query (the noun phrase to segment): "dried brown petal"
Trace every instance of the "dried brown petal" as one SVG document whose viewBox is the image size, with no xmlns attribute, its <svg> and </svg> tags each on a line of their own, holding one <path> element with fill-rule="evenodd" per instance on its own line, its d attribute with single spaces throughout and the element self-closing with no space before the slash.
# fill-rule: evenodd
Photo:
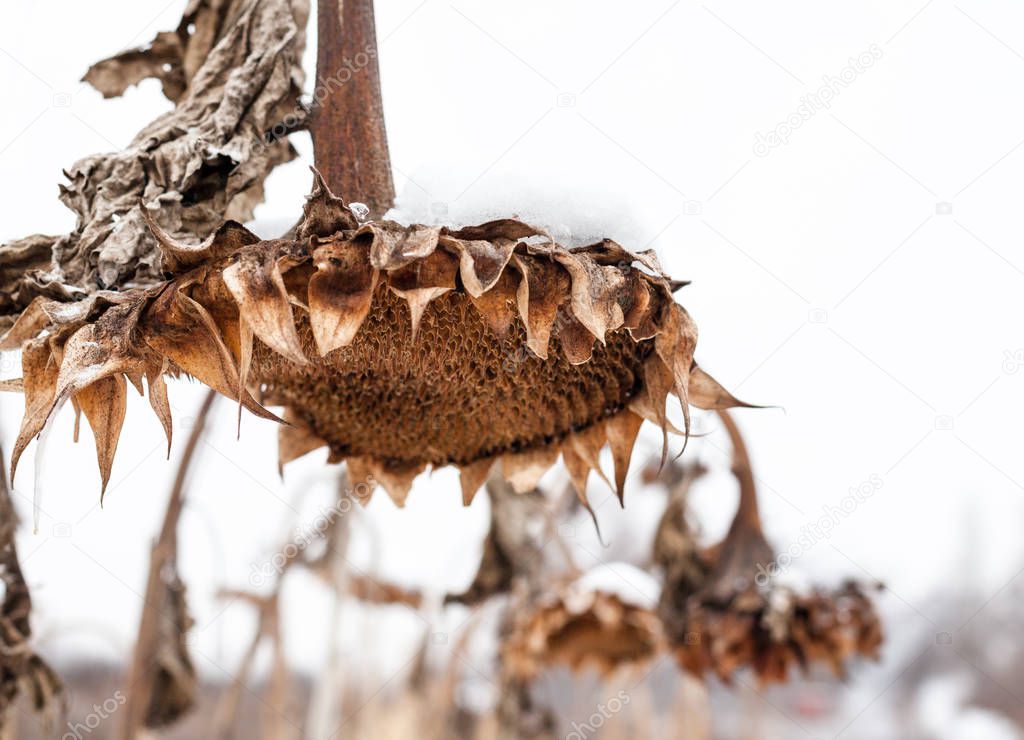
<svg viewBox="0 0 1024 740">
<path fill-rule="evenodd" d="M 307 196 L 303 211 L 303 217 L 297 229 L 297 238 L 304 239 L 312 237 L 329 237 L 340 232 L 358 228 L 357 220 L 343 199 L 336 196 L 327 185 L 320 172 L 311 167 L 314 177 L 313 191 Z"/>
<path fill-rule="evenodd" d="M 257 337 L 272 349 L 298 364 L 306 364 L 306 359 L 297 335 L 291 307 L 279 266 L 273 254 L 261 255 L 247 252 L 223 271 L 223 280 L 238 305 L 241 321 L 250 328 Z"/>
<path fill-rule="evenodd" d="M 317 436 L 303 419 L 290 410 L 286 410 L 283 417 L 285 423 L 279 426 L 279 472 L 283 470 L 284 465 L 315 450 L 326 446 L 326 442 Z"/>
<path fill-rule="evenodd" d="M 491 470 L 496 461 L 489 458 L 459 467 L 463 506 L 470 506 L 476 494 L 486 481 Z"/>
<path fill-rule="evenodd" d="M 125 417 L 127 397 L 125 377 L 121 375 L 113 375 L 102 379 L 85 387 L 76 394 L 76 398 L 82 409 L 93 431 L 101 474 L 101 503 L 107 486 L 118 442 Z"/>
<path fill-rule="evenodd" d="M 308 290 L 311 326 L 319 353 L 325 355 L 333 350 L 351 343 L 370 310 L 374 291 L 378 280 L 379 271 L 371 266 L 366 251 L 357 244 L 349 241 L 333 241 L 317 246 L 313 254 L 316 271 L 310 279 Z"/>
<path fill-rule="evenodd" d="M 460 276 L 468 294 L 474 298 L 479 298 L 492 289 L 501 276 L 510 259 L 516 243 L 514 240 L 500 238 L 494 241 L 457 239 L 449 235 L 440 235 L 438 244 L 458 255 Z"/>
<path fill-rule="evenodd" d="M 43 430 L 51 413 L 56 395 L 58 368 L 52 357 L 47 339 L 33 339 L 22 347 L 22 366 L 24 381 L 25 409 L 20 430 L 13 449 L 11 464 L 11 481 L 13 482 L 18 463 L 23 452 L 31 440 Z"/>
<path fill-rule="evenodd" d="M 379 269 L 394 270 L 419 259 L 427 257 L 435 251 L 441 229 L 439 226 L 414 225 L 406 227 L 391 221 L 376 221 L 363 224 L 355 233 L 355 239 L 365 235 L 370 235 L 370 261 L 374 268 Z"/>
<path fill-rule="evenodd" d="M 390 289 L 409 304 L 412 339 L 415 340 L 420 322 L 424 312 L 430 302 L 456 287 L 455 279 L 457 262 L 445 252 L 436 251 L 410 265 L 393 271 L 388 278 Z"/>
<path fill-rule="evenodd" d="M 606 425 L 606 431 L 613 458 L 615 475 L 615 488 L 620 504 L 624 504 L 624 489 L 634 445 L 644 418 L 629 411 L 624 411 L 610 418 Z"/>
<path fill-rule="evenodd" d="M 568 275 L 559 267 L 547 260 L 518 254 L 513 256 L 513 262 L 522 276 L 517 293 L 517 301 L 519 313 L 526 328 L 527 346 L 538 358 L 547 359 L 549 338 L 560 304 L 565 300 L 569 281 Z"/>
<path fill-rule="evenodd" d="M 167 369 L 166 362 L 158 369 L 151 367 L 147 367 L 147 382 L 151 407 L 158 418 L 165 432 L 168 447 L 167 452 L 169 459 L 172 439 L 172 418 L 165 380 L 163 376 Z"/>
</svg>

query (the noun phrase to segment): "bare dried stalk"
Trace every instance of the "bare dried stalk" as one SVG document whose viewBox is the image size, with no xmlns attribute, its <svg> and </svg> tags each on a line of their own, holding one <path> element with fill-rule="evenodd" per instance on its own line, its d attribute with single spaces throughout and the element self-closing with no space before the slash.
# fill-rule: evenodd
<svg viewBox="0 0 1024 740">
<path fill-rule="evenodd" d="M 314 144 L 315 162 L 331 189 L 349 199 L 366 203 L 373 214 L 380 216 L 393 205 L 395 195 L 382 106 L 373 5 L 373 0 L 318 0 L 318 39 L 316 105 L 310 128 Z"/>
<path fill-rule="evenodd" d="M 127 701 L 119 737 L 123 740 L 133 740 L 143 732 L 144 728 L 153 724 L 153 703 L 165 699 L 157 694 L 157 672 L 161 670 L 160 661 L 161 651 L 166 649 L 166 633 L 168 629 L 181 633 L 187 624 L 183 610 L 183 593 L 177 580 L 177 527 L 184 501 L 185 480 L 216 393 L 209 391 L 201 405 L 181 459 L 173 485 L 159 536 L 152 548 L 146 588 L 145 601 L 128 681 Z M 191 697 L 183 697 L 186 706 L 174 710 L 171 722 L 191 705 Z M 172 605 L 169 592 L 177 587 L 181 603 Z M 168 574 L 176 583 L 168 583 Z"/>
<path fill-rule="evenodd" d="M 0 583 L 3 587 L 2 600 L 0 604 L 0 730 L 10 737 L 18 737 L 12 710 L 14 702 L 22 692 L 27 693 L 35 711 L 48 711 L 63 698 L 63 686 L 58 676 L 32 649 L 29 643 L 31 636 L 30 616 L 32 607 L 30 594 L 21 569 L 14 540 L 18 519 L 11 500 L 6 475 L 0 470 Z"/>
</svg>

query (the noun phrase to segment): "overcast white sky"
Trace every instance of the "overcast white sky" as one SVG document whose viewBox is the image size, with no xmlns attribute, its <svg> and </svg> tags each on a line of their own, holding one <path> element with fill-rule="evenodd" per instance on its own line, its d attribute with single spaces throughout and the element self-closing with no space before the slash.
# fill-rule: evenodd
<svg viewBox="0 0 1024 740">
<path fill-rule="evenodd" d="M 671 274 L 694 282 L 678 295 L 700 325 L 699 362 L 744 399 L 785 408 L 741 413 L 759 475 L 767 530 L 781 551 L 853 488 L 877 477 L 877 490 L 797 563 L 807 577 L 832 583 L 847 575 L 887 582 L 886 613 L 936 631 L 957 631 L 926 610 L 931 596 L 960 590 L 976 594 L 979 612 L 969 629 L 986 630 L 986 615 L 1024 564 L 1019 532 L 1024 516 L 1024 431 L 1024 261 L 1019 214 L 1024 156 L 1024 8 L 1013 2 L 695 2 L 663 0 L 626 3 L 390 0 L 377 9 L 385 108 L 401 214 L 419 219 L 444 212 L 459 222 L 511 211 L 580 238 L 600 232 L 635 249 L 655 246 Z M 73 217 L 56 199 L 61 170 L 83 156 L 124 146 L 144 123 L 169 106 L 152 81 L 111 102 L 77 81 L 91 62 L 176 25 L 185 2 L 8 3 L 0 31 L 0 239 L 69 229 Z M 77 448 L 70 445 L 70 411 L 59 419 L 48 447 L 53 471 L 41 532 L 19 540 L 48 650 L 115 656 L 129 644 L 141 601 L 148 545 L 161 516 L 174 465 L 164 461 L 161 431 L 143 399 L 134 398 L 103 510 L 88 431 Z M 247 417 L 240 442 L 234 441 L 234 407 L 222 402 L 193 480 L 183 526 L 183 568 L 197 615 L 199 666 L 212 677 L 230 668 L 250 621 L 244 607 L 218 605 L 211 595 L 221 584 L 244 585 L 249 573 L 328 491 L 316 481 L 322 457 L 296 464 L 282 485 L 276 475 L 275 428 Z M 367 512 L 380 538 L 376 561 L 363 546 L 360 565 L 404 583 L 456 589 L 471 575 L 486 522 L 485 503 L 461 511 L 456 476 L 447 470 L 419 481 L 403 513 L 381 498 Z M 266 235 L 296 216 L 308 184 L 309 143 L 298 140 L 305 157 L 273 174 L 255 228 Z M 315 586 L 296 583 L 290 640 L 298 663 L 315 667 L 328 603 Z M 635 490 L 624 514 L 610 504 L 598 510 L 617 552 L 643 553 L 656 505 Z M 725 530 L 736 496 L 724 473 L 700 488 L 694 504 L 711 537 Z M 393 621 L 412 642 L 417 618 L 394 614 L 360 636 L 363 649 L 393 642 L 383 628 Z M 200 389 L 183 381 L 170 387 L 179 420 L 198 406 Z M 20 416 L 20 398 L 3 396 L 2 427 L 8 449 Z M 31 450 L 18 475 L 19 507 L 28 515 L 32 479 Z M 716 433 L 693 451 L 717 461 L 727 443 Z M 800 117 L 802 101 L 829 95 L 828 107 Z M 593 543 L 580 533 L 579 563 L 592 565 Z M 755 147 L 773 131 L 786 139 L 777 146 Z M 19 374 L 11 358 L 4 358 L 4 378 Z M 303 506 L 296 498 L 304 488 L 316 489 Z M 186 435 L 179 421 L 175 459 Z"/>
</svg>

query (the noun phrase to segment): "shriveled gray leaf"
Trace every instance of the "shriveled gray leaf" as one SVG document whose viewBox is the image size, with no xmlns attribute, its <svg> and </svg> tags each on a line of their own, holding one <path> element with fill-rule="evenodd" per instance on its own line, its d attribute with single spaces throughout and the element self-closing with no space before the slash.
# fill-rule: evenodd
<svg viewBox="0 0 1024 740">
<path fill-rule="evenodd" d="M 226 219 L 247 220 L 263 197 L 263 181 L 274 167 L 296 156 L 284 138 L 268 142 L 268 132 L 283 123 L 293 130 L 306 116 L 298 99 L 304 77 L 300 65 L 309 0 L 192 0 L 176 33 L 161 33 L 149 48 L 122 53 L 93 67 L 85 77 L 106 95 L 116 94 L 147 76 L 158 76 L 176 107 L 143 128 L 122 152 L 89 156 L 70 167 L 59 198 L 78 216 L 75 231 L 59 237 L 36 235 L 0 246 L 0 314 L 9 324 L 39 294 L 58 300 L 75 300 L 102 289 L 152 284 L 161 278 L 160 250 L 143 217 L 142 207 L 150 207 L 164 232 L 182 242 L 198 242 Z"/>
</svg>

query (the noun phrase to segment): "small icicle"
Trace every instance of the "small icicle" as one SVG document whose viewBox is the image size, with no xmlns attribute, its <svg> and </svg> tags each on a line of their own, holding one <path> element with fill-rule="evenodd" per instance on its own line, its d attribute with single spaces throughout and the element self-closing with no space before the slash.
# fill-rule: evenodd
<svg viewBox="0 0 1024 740">
<path fill-rule="evenodd" d="M 53 412 L 47 420 L 37 439 L 34 460 L 33 505 L 33 534 L 38 534 L 40 517 L 42 509 L 42 500 L 45 465 L 45 455 L 46 445 L 56 412 Z"/>
</svg>

